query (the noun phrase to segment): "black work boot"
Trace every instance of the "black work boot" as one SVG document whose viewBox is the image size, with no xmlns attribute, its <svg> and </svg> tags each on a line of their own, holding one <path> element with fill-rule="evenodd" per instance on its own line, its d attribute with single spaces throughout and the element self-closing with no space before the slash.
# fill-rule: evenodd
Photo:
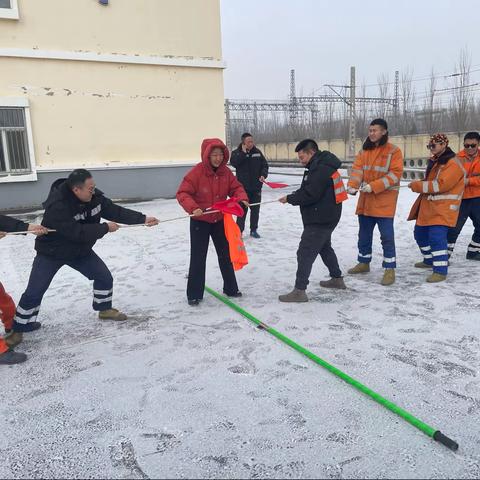
<svg viewBox="0 0 480 480">
<path fill-rule="evenodd" d="M 2 354 L 0 354 L 0 365 L 12 365 L 22 363 L 27 360 L 27 355 L 23 353 L 17 352 L 12 351 L 14 350 L 8 350 L 8 351 Z"/>
</svg>

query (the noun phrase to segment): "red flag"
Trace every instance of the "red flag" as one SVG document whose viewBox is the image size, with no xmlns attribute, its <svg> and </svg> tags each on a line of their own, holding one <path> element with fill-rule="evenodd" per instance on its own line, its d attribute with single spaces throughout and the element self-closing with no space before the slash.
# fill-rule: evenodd
<svg viewBox="0 0 480 480">
<path fill-rule="evenodd" d="M 273 189 L 280 188 L 284 188 L 290 186 L 287 184 L 275 182 L 268 182 L 264 180 L 263 183 L 267 185 L 268 186 Z"/>
<path fill-rule="evenodd" d="M 206 210 L 217 210 L 225 214 L 231 214 L 240 217 L 244 216 L 245 212 L 238 202 L 237 198 L 233 197 L 226 200 L 217 202 L 212 205 L 213 206 Z"/>
<path fill-rule="evenodd" d="M 239 270 L 248 264 L 248 257 L 239 227 L 233 219 L 231 215 L 225 213 L 224 218 L 224 230 L 229 246 L 229 253 L 232 264 L 235 271 Z"/>
</svg>

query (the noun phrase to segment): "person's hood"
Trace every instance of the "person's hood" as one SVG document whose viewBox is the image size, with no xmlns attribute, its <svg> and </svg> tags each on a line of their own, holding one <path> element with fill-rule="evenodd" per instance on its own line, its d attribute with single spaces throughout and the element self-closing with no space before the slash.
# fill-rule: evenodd
<svg viewBox="0 0 480 480">
<path fill-rule="evenodd" d="M 61 178 L 54 181 L 51 186 L 49 194 L 46 200 L 42 204 L 44 209 L 50 206 L 57 201 L 62 200 L 68 200 L 79 203 L 82 203 L 69 188 L 66 182 L 67 178 Z M 93 196 L 99 195 L 103 195 L 102 191 L 96 188 Z"/>
<path fill-rule="evenodd" d="M 341 165 L 341 161 L 333 154 L 327 151 L 319 151 L 314 154 L 306 168 L 312 167 L 314 163 L 321 165 L 327 166 L 335 170 L 339 169 Z"/>
<path fill-rule="evenodd" d="M 216 138 L 204 139 L 201 146 L 201 156 L 204 167 L 212 168 L 209 158 L 211 151 L 215 148 L 222 148 L 224 156 L 222 164 L 219 166 L 225 166 L 228 161 L 230 156 L 229 151 L 227 147 L 221 139 Z"/>
<path fill-rule="evenodd" d="M 64 196 L 68 188 L 66 184 L 67 178 L 59 178 L 52 183 L 47 199 L 42 203 L 43 208 L 46 208 L 50 206 L 55 202 Z"/>
</svg>

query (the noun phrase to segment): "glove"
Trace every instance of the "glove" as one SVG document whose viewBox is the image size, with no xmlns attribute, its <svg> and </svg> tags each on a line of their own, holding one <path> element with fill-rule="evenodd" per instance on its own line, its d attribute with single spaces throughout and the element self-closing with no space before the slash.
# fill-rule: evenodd
<svg viewBox="0 0 480 480">
<path fill-rule="evenodd" d="M 364 193 L 370 193 L 372 192 L 372 188 L 370 184 L 366 184 L 360 188 L 360 191 Z"/>
<path fill-rule="evenodd" d="M 347 188 L 347 193 L 351 195 L 356 195 L 356 194 L 358 190 L 354 188 L 350 187 Z"/>
</svg>

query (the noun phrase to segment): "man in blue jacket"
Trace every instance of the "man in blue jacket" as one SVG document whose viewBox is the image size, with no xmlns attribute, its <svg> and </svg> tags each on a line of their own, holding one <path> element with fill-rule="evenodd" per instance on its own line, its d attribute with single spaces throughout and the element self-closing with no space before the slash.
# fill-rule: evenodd
<svg viewBox="0 0 480 480">
<path fill-rule="evenodd" d="M 42 225 L 56 232 L 36 239 L 35 246 L 37 254 L 34 260 L 27 288 L 23 294 L 17 307 L 12 334 L 5 339 L 11 348 L 22 341 L 24 332 L 31 332 L 41 327 L 41 323 L 36 321 L 39 312 L 42 299 L 56 273 L 66 264 L 93 281 L 93 309 L 99 312 L 99 318 L 103 320 L 126 320 L 128 316 L 112 307 L 113 285 L 113 278 L 108 268 L 92 249 L 98 239 L 119 229 L 117 222 L 125 224 L 144 224 L 150 227 L 159 223 L 155 217 L 148 217 L 139 212 L 119 206 L 103 195 L 96 187 L 91 173 L 83 169 L 78 169 L 73 171 L 65 181 L 55 181 L 44 205 L 45 209 Z M 101 217 L 110 221 L 100 223 Z"/>
</svg>

